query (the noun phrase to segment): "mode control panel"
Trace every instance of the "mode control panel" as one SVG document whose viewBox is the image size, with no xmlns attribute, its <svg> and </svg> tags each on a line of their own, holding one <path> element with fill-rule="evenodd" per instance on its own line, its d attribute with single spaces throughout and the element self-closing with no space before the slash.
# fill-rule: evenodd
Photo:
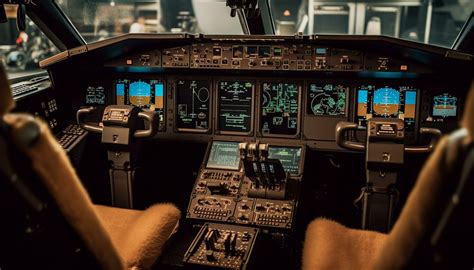
<svg viewBox="0 0 474 270">
<path fill-rule="evenodd" d="M 169 48 L 162 50 L 162 66 L 164 67 L 179 68 L 188 68 L 190 59 L 189 56 L 189 46 L 183 46 L 181 47 Z"/>
</svg>

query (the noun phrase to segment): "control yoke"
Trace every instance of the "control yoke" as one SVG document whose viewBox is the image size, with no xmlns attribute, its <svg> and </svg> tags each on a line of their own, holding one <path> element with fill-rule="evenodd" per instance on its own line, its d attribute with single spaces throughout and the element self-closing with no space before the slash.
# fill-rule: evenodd
<svg viewBox="0 0 474 270">
<path fill-rule="evenodd" d="M 141 119 L 148 123 L 148 128 L 144 130 L 133 130 L 133 137 L 140 138 L 152 137 L 156 135 L 158 128 L 158 119 L 155 114 L 156 113 L 151 112 L 139 111 L 139 109 L 132 106 L 122 105 L 113 105 L 105 108 L 102 118 L 104 126 L 117 126 L 126 127 L 133 129 L 140 125 L 139 120 Z M 95 111 L 95 107 L 90 107 L 86 108 L 78 109 L 76 116 L 78 124 L 84 129 L 91 132 L 103 134 L 105 127 L 97 125 L 93 125 L 85 122 L 86 115 L 89 115 Z"/>
<path fill-rule="evenodd" d="M 339 122 L 336 127 L 336 132 L 335 130 L 336 138 L 336 143 L 341 147 L 349 150 L 362 151 L 366 151 L 366 143 L 358 142 L 354 142 L 346 140 L 347 135 L 348 131 L 359 130 L 359 127 L 357 123 L 347 122 Z M 420 128 L 420 135 L 430 136 L 431 139 L 429 144 L 424 146 L 405 146 L 403 150 L 407 153 L 429 153 L 435 148 L 437 140 L 441 137 L 442 133 L 439 129 L 431 128 Z"/>
<path fill-rule="evenodd" d="M 111 166 L 109 170 L 109 174 L 111 186 L 112 202 L 113 206 L 128 208 L 133 208 L 133 189 L 134 177 L 137 167 L 136 163 L 138 152 L 135 139 L 150 137 L 156 136 L 158 128 L 158 119 L 154 112 L 145 112 L 136 107 L 127 105 L 110 105 L 105 108 L 102 117 L 102 126 L 86 123 L 85 118 L 94 112 L 95 108 L 91 107 L 78 110 L 77 115 L 77 123 L 84 129 L 91 132 L 102 134 L 101 142 L 107 147 L 107 155 Z"/>
<path fill-rule="evenodd" d="M 404 153 L 427 153 L 433 150 L 437 141 L 441 135 L 440 130 L 431 128 L 420 128 L 420 135 L 429 135 L 431 138 L 430 144 L 423 146 L 406 146 L 404 142 L 405 136 L 405 125 L 403 119 L 372 118 L 367 121 L 367 138 L 365 143 L 355 142 L 346 140 L 346 136 L 349 131 L 358 130 L 358 124 L 347 122 L 339 122 L 336 127 L 336 141 L 339 146 L 346 149 L 365 152 L 366 170 L 366 178 L 367 186 L 362 189 L 361 199 L 363 200 L 363 205 L 362 228 L 384 232 L 389 231 L 394 221 L 394 211 L 398 198 L 398 193 L 396 187 L 398 176 L 398 172 L 403 168 L 404 160 Z"/>
</svg>

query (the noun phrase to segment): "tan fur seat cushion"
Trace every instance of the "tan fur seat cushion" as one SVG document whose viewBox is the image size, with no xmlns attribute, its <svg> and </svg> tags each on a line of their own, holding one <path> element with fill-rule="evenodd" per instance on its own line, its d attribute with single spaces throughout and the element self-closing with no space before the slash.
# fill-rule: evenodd
<svg viewBox="0 0 474 270">
<path fill-rule="evenodd" d="M 95 209 L 103 223 L 105 228 L 126 265 L 128 267 L 150 268 L 155 262 L 160 255 L 165 243 L 174 231 L 178 223 L 180 216 L 180 212 L 173 204 L 156 204 L 143 211 L 110 207 L 107 206 L 95 205 Z"/>
<path fill-rule="evenodd" d="M 303 269 L 349 269 L 353 270 L 360 269 L 370 269 L 373 263 L 375 256 L 380 250 L 388 235 L 370 231 L 351 229 L 346 227 L 336 222 L 321 218 L 319 218 L 310 223 L 307 229 L 306 234 L 303 253 Z"/>
<path fill-rule="evenodd" d="M 32 116 L 21 114 L 6 114 L 3 119 L 12 126 L 12 135 L 17 141 L 21 136 L 20 131 L 22 126 L 31 121 L 36 121 L 40 128 L 41 135 L 33 147 L 24 147 L 20 141 L 16 142 L 33 162 L 33 167 L 40 177 L 44 184 L 55 200 L 67 220 L 83 239 L 85 243 L 95 256 L 103 268 L 113 270 L 124 269 L 123 263 L 128 268 L 136 267 L 141 268 L 150 268 L 159 256 L 164 245 L 177 226 L 181 211 L 171 204 L 157 204 L 144 211 L 124 209 L 93 205 L 87 193 L 70 162 L 65 152 L 51 133 L 48 127 L 43 121 L 33 120 Z"/>
</svg>

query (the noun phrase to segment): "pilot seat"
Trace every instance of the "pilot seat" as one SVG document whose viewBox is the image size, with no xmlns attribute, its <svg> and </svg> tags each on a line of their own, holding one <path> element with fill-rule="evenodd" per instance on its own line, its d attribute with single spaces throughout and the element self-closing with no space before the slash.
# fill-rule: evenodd
<svg viewBox="0 0 474 270">
<path fill-rule="evenodd" d="M 46 123 L 29 115 L 8 113 L 14 105 L 4 70 L 0 64 L 0 162 L 0 189 L 2 217 L 0 236 L 1 260 L 5 269 L 22 269 L 30 267 L 46 269 L 150 269 L 155 263 L 167 241 L 177 229 L 180 212 L 174 205 L 167 203 L 156 204 L 145 210 L 137 210 L 117 208 L 93 204 L 63 149 L 57 142 Z M 13 208 L 7 204 L 16 204 Z"/>
<path fill-rule="evenodd" d="M 473 227 L 472 210 L 473 201 L 474 127 L 474 82 L 473 80 L 466 104 L 464 114 L 460 129 L 441 139 L 436 148 L 423 167 L 402 211 L 392 229 L 388 234 L 372 231 L 348 228 L 336 222 L 323 218 L 318 218 L 310 223 L 306 232 L 303 254 L 303 269 L 412 269 L 444 269 L 460 267 L 469 268 L 473 267 L 472 255 Z"/>
</svg>

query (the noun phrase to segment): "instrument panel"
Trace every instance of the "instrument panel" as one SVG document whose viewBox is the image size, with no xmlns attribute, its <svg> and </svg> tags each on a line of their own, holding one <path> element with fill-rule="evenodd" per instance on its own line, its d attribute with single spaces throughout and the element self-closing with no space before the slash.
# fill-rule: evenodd
<svg viewBox="0 0 474 270">
<path fill-rule="evenodd" d="M 301 37 L 231 36 L 152 36 L 132 36 L 89 45 L 85 53 L 73 50 L 63 59 L 55 59 L 49 66 L 53 75 L 60 75 L 59 84 L 68 77 L 66 70 L 61 68 L 69 63 L 84 63 L 84 67 L 94 66 L 99 72 L 84 71 L 89 75 L 89 81 L 77 82 L 82 99 L 80 106 L 96 106 L 100 108 L 110 104 L 131 104 L 149 111 L 153 111 L 160 117 L 159 138 L 168 139 L 196 140 L 206 142 L 212 139 L 250 141 L 258 139 L 269 141 L 284 141 L 295 144 L 304 143 L 309 147 L 325 150 L 341 150 L 335 143 L 334 132 L 336 124 L 341 121 L 351 121 L 359 124 L 361 130 L 365 129 L 367 120 L 374 117 L 403 119 L 406 126 L 406 143 L 415 144 L 419 141 L 418 134 L 419 127 L 432 127 L 448 132 L 456 128 L 460 116 L 467 81 L 460 73 L 458 79 L 449 79 L 441 70 L 449 71 L 449 65 L 459 64 L 460 59 L 448 59 L 444 50 L 422 45 L 385 38 L 305 36 Z M 429 61 L 443 61 L 443 65 L 429 64 Z M 365 140 L 355 132 L 353 140 Z"/>
<path fill-rule="evenodd" d="M 413 143 L 416 138 L 416 131 L 420 125 L 442 127 L 451 122 L 456 122 L 460 114 L 460 96 L 454 91 L 447 91 L 441 89 L 433 94 L 417 82 L 409 82 L 401 85 L 398 80 L 353 80 L 351 83 L 325 79 L 318 80 L 309 78 L 296 80 L 288 78 L 277 79 L 264 77 L 196 76 L 155 76 L 148 74 L 142 76 L 126 75 L 101 85 L 93 84 L 84 88 L 84 105 L 102 106 L 105 100 L 111 100 L 116 104 L 133 105 L 149 111 L 153 111 L 159 115 L 161 136 L 168 134 L 186 134 L 199 133 L 214 136 L 238 136 L 282 139 L 311 140 L 334 141 L 334 128 L 338 121 L 355 121 L 363 130 L 369 118 L 398 118 L 404 120 L 408 139 L 407 143 Z"/>
</svg>

